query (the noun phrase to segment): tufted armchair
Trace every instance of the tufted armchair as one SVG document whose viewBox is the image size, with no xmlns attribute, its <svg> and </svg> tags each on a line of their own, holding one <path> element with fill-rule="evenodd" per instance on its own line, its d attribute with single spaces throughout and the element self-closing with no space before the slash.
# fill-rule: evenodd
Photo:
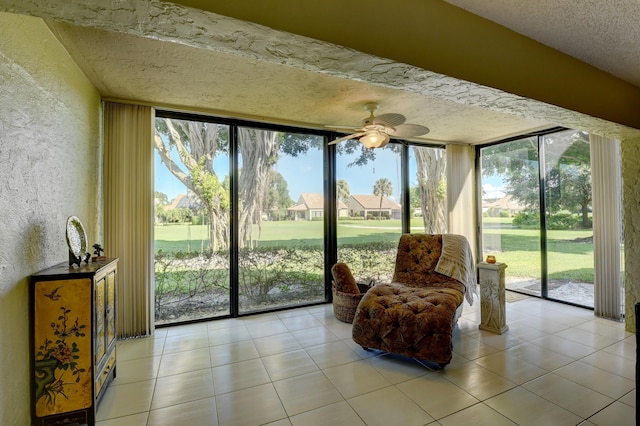
<svg viewBox="0 0 640 426">
<path fill-rule="evenodd" d="M 449 275 L 437 272 L 443 249 L 443 235 L 405 234 L 400 238 L 392 283 L 378 284 L 364 295 L 357 308 L 353 322 L 352 335 L 354 341 L 366 349 L 373 348 L 410 357 L 418 358 L 438 363 L 442 368 L 452 360 L 452 334 L 463 303 L 466 287 L 462 281 Z M 463 237 L 457 236 L 461 242 L 468 244 Z"/>
<path fill-rule="evenodd" d="M 406 234 L 401 237 L 399 241 L 394 272 L 392 281 L 401 283 L 406 286 L 417 287 L 451 288 L 459 290 L 463 295 L 465 292 L 465 286 L 459 281 L 453 278 L 435 271 L 438 262 L 442 252 L 442 234 Z"/>
</svg>

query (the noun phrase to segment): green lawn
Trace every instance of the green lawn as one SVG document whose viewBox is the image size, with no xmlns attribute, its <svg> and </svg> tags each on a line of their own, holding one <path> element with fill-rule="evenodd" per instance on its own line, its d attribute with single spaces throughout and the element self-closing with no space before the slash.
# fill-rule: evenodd
<svg viewBox="0 0 640 426">
<path fill-rule="evenodd" d="M 514 276 L 539 278 L 541 273 L 541 252 L 539 230 L 529 229 L 511 228 L 510 218 L 484 218 L 483 222 L 485 226 L 483 233 L 485 254 L 494 254 L 499 262 L 503 262 L 507 264 L 509 274 Z M 555 279 L 570 280 L 593 283 L 593 255 L 592 230 L 586 230 L 547 231 L 548 247 L 548 263 L 549 279 Z M 490 228 L 487 224 L 501 227 Z"/>
<path fill-rule="evenodd" d="M 508 264 L 508 275 L 525 277 L 539 277 L 541 266 L 539 234 L 537 230 L 512 228 L 510 218 L 484 218 L 484 238 L 485 254 L 495 254 L 498 261 Z M 585 282 L 593 282 L 593 245 L 589 238 L 593 235 L 591 230 L 548 231 L 548 247 L 549 253 L 548 266 L 551 279 L 570 279 Z M 254 227 L 254 237 L 261 247 L 280 245 L 300 245 L 323 246 L 324 225 L 322 221 L 264 221 L 260 231 Z M 338 225 L 338 234 L 339 244 L 360 244 L 368 242 L 397 241 L 401 230 L 400 220 L 339 220 Z M 155 226 L 156 250 L 170 251 L 187 250 L 198 251 L 207 245 L 206 239 L 207 231 L 205 226 L 199 225 L 171 224 Z M 419 229 L 423 223 L 419 217 L 412 221 L 412 229 Z"/>
<path fill-rule="evenodd" d="M 324 226 L 323 221 L 300 221 L 263 221 L 260 231 L 255 225 L 252 234 L 260 246 L 289 245 L 304 244 L 314 246 L 324 246 Z M 338 238 L 341 244 L 351 244 L 364 243 L 370 241 L 397 241 L 401 231 L 401 220 L 344 220 L 338 222 Z M 170 224 L 170 225 L 155 225 L 155 250 L 172 251 L 187 250 L 189 243 L 191 250 L 200 250 L 204 238 L 204 244 L 206 245 L 207 230 L 205 225 Z M 190 235 L 190 239 L 186 238 Z"/>
</svg>

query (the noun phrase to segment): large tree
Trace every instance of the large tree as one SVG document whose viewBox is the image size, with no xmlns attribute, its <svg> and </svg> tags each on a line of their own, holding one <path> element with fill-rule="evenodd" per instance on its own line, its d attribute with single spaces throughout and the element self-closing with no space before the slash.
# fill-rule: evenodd
<svg viewBox="0 0 640 426">
<path fill-rule="evenodd" d="M 546 195 L 547 212 L 551 214 L 563 210 L 581 214 L 581 226 L 588 229 L 591 225 L 589 214 L 592 196 L 589 137 L 586 132 L 571 131 L 558 133 L 544 139 L 545 146 L 546 170 L 545 180 L 546 184 Z"/>
<path fill-rule="evenodd" d="M 446 159 L 444 150 L 430 147 L 422 147 L 414 146 L 413 149 L 416 161 L 416 176 L 418 180 L 419 199 L 419 203 L 422 213 L 424 232 L 434 234 L 445 233 L 447 228 L 446 189 Z"/>
<path fill-rule="evenodd" d="M 209 220 L 211 248 L 215 250 L 228 247 L 229 239 L 230 183 L 227 176 L 221 183 L 213 167 L 213 161 L 220 152 L 228 153 L 229 141 L 228 126 L 213 123 L 165 118 L 156 118 L 155 146 L 164 165 L 187 189 L 192 191 L 203 204 Z M 258 232 L 261 228 L 261 219 L 263 210 L 269 203 L 269 189 L 273 182 L 272 168 L 277 163 L 280 154 L 296 157 L 313 148 L 320 149 L 324 138 L 311 135 L 278 132 L 238 126 L 238 148 L 242 164 L 239 171 L 238 196 L 240 204 L 238 230 L 240 247 L 252 246 L 254 242 L 253 225 L 258 225 Z M 288 190 L 278 180 L 276 192 L 280 195 Z M 171 155 L 175 148 L 179 158 L 177 162 Z M 288 202 L 280 197 L 279 204 Z"/>
<path fill-rule="evenodd" d="M 338 214 L 339 218 L 340 206 L 340 202 L 344 202 L 343 203 L 348 206 L 349 201 L 350 197 L 350 190 L 349 185 L 347 181 L 343 179 L 340 179 L 336 181 L 337 204 L 336 207 Z"/>
<path fill-rule="evenodd" d="M 268 185 L 267 192 L 264 199 L 264 204 L 262 208 L 263 212 L 268 212 L 271 217 L 280 220 L 285 216 L 283 212 L 294 203 L 289 194 L 287 182 L 281 174 L 274 170 L 270 170 L 268 180 Z"/>
<path fill-rule="evenodd" d="M 591 201 L 590 158 L 588 133 L 576 131 L 566 131 L 543 137 L 544 151 L 544 171 L 546 213 L 551 214 L 564 210 L 581 215 L 583 227 L 590 227 L 590 222 L 588 214 Z M 527 211 L 538 212 L 540 208 L 540 168 L 538 141 L 536 136 L 494 146 L 483 149 L 482 164 L 482 172 L 484 176 L 501 176 L 505 184 L 505 192 L 524 206 Z"/>
<path fill-rule="evenodd" d="M 166 118 L 156 118 L 154 143 L 161 160 L 167 168 L 187 189 L 192 191 L 203 203 L 209 220 L 209 232 L 210 248 L 214 250 L 228 247 L 229 215 L 230 204 L 228 188 L 224 187 L 219 180 L 213 168 L 213 160 L 219 150 L 226 150 L 228 145 L 226 126 L 220 126 L 216 124 Z M 171 154 L 175 148 L 181 161 L 175 161 Z"/>
<path fill-rule="evenodd" d="M 411 202 L 416 203 L 416 207 L 420 207 L 423 214 L 423 221 L 425 232 L 430 233 L 446 233 L 447 223 L 446 214 L 447 210 L 446 201 L 446 160 L 445 151 L 441 148 L 413 146 L 416 163 L 417 189 L 419 196 L 416 200 L 411 195 Z M 367 149 L 357 140 L 349 140 L 338 144 L 338 153 L 351 154 L 357 153 L 359 155 L 347 167 L 362 166 L 369 164 L 375 164 L 377 149 Z M 401 149 L 401 145 L 396 144 L 385 147 L 384 149 L 391 149 L 397 152 Z"/>
<path fill-rule="evenodd" d="M 384 197 L 390 196 L 393 192 L 392 183 L 386 178 L 380 178 L 375 182 L 373 190 L 373 194 L 380 197 L 379 206 L 379 221 L 382 217 L 382 204 Z"/>
<path fill-rule="evenodd" d="M 266 191 L 269 183 L 269 172 L 278 159 L 279 143 L 278 132 L 245 127 L 239 127 L 239 149 L 242 162 L 242 168 L 240 172 L 238 188 L 238 196 L 240 205 L 238 231 L 239 229 L 239 246 L 242 248 L 246 246 L 254 247 L 253 224 L 258 225 L 258 232 L 261 232 L 262 214 L 262 208 Z"/>
<path fill-rule="evenodd" d="M 265 204 L 265 199 L 270 183 L 270 172 L 282 154 L 294 157 L 304 154 L 311 149 L 322 149 L 323 138 L 318 136 L 295 133 L 287 133 L 244 127 L 238 127 L 239 149 L 242 165 L 238 187 L 240 207 L 239 212 L 239 244 L 241 248 L 247 246 L 252 248 L 255 242 L 253 232 L 253 225 L 257 225 L 258 232 L 261 233 L 262 213 L 262 208 Z"/>
</svg>

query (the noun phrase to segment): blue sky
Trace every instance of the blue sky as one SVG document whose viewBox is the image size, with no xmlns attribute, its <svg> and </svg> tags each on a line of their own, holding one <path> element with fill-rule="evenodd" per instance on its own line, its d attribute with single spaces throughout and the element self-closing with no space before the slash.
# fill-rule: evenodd
<svg viewBox="0 0 640 426">
<path fill-rule="evenodd" d="M 388 178 L 393 184 L 393 194 L 390 198 L 397 202 L 400 198 L 400 165 L 395 154 L 390 150 L 379 148 L 376 152 L 376 160 L 364 166 L 345 167 L 357 156 L 339 156 L 337 161 L 338 179 L 345 179 L 349 184 L 351 194 L 372 194 L 375 181 L 381 178 Z M 296 201 L 302 192 L 315 193 L 323 193 L 323 168 L 322 153 L 318 151 L 310 151 L 306 156 L 298 157 L 283 156 L 278 162 L 276 170 L 283 175 L 288 184 L 290 198 Z M 165 193 L 169 200 L 173 200 L 177 195 L 186 193 L 184 186 L 174 177 L 160 161 L 159 156 L 155 153 L 155 190 Z M 499 198 L 504 196 L 504 185 L 499 176 L 483 177 L 483 189 L 485 193 L 485 198 Z M 228 173 L 228 157 L 217 157 L 214 163 L 215 169 L 222 180 Z M 410 183 L 413 187 L 416 183 L 416 176 L 410 176 Z M 411 170 L 416 170 L 412 159 Z"/>
<path fill-rule="evenodd" d="M 496 199 L 501 198 L 505 195 L 504 188 L 505 190 L 504 184 L 502 180 L 499 176 L 494 175 L 490 177 L 483 177 L 482 184 L 483 191 L 484 193 L 483 198 L 488 199 Z"/>
<path fill-rule="evenodd" d="M 351 194 L 372 194 L 375 181 L 381 178 L 388 178 L 392 183 L 394 192 L 391 198 L 397 201 L 399 197 L 399 164 L 394 153 L 385 149 L 377 149 L 376 154 L 376 161 L 361 167 L 345 167 L 357 156 L 340 156 L 337 163 L 338 179 L 345 179 L 349 184 Z M 323 163 L 322 152 L 318 150 L 308 152 L 306 156 L 298 157 L 282 156 L 275 168 L 287 181 L 290 196 L 294 201 L 298 199 L 301 193 L 323 193 Z M 177 195 L 187 193 L 184 187 L 161 162 L 156 152 L 155 157 L 155 190 L 166 194 L 169 200 L 173 200 Z M 221 180 L 228 174 L 228 158 L 217 157 L 213 165 Z"/>
</svg>

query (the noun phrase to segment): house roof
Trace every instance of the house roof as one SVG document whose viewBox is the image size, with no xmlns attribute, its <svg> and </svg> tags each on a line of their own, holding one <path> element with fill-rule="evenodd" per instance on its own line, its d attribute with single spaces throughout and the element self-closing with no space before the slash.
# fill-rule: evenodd
<svg viewBox="0 0 640 426">
<path fill-rule="evenodd" d="M 362 208 L 367 210 L 372 209 L 378 209 L 382 207 L 382 209 L 387 209 L 396 210 L 401 208 L 401 206 L 393 201 L 386 197 L 383 197 L 382 202 L 382 206 L 380 206 L 380 197 L 375 195 L 351 195 L 351 199 L 361 206 Z"/>
<path fill-rule="evenodd" d="M 172 202 L 167 208 L 169 210 L 177 208 L 197 208 L 203 206 L 201 201 L 195 194 L 191 193 L 185 194 L 178 194 Z"/>
<path fill-rule="evenodd" d="M 322 194 L 314 193 L 301 193 L 298 204 L 303 203 L 309 209 L 324 209 L 324 198 Z"/>
<path fill-rule="evenodd" d="M 293 211 L 320 210 L 324 209 L 324 195 L 317 193 L 302 193 L 297 203 L 293 206 L 287 209 L 288 210 Z M 346 209 L 347 207 L 345 203 L 341 201 L 338 201 L 338 209 Z"/>
<path fill-rule="evenodd" d="M 297 204 L 286 209 L 289 211 L 306 211 L 309 209 L 303 204 Z"/>
<path fill-rule="evenodd" d="M 523 210 L 524 207 L 519 203 L 513 199 L 512 195 L 505 195 L 505 196 L 492 202 L 483 203 L 483 208 L 495 208 L 513 210 Z"/>
</svg>

